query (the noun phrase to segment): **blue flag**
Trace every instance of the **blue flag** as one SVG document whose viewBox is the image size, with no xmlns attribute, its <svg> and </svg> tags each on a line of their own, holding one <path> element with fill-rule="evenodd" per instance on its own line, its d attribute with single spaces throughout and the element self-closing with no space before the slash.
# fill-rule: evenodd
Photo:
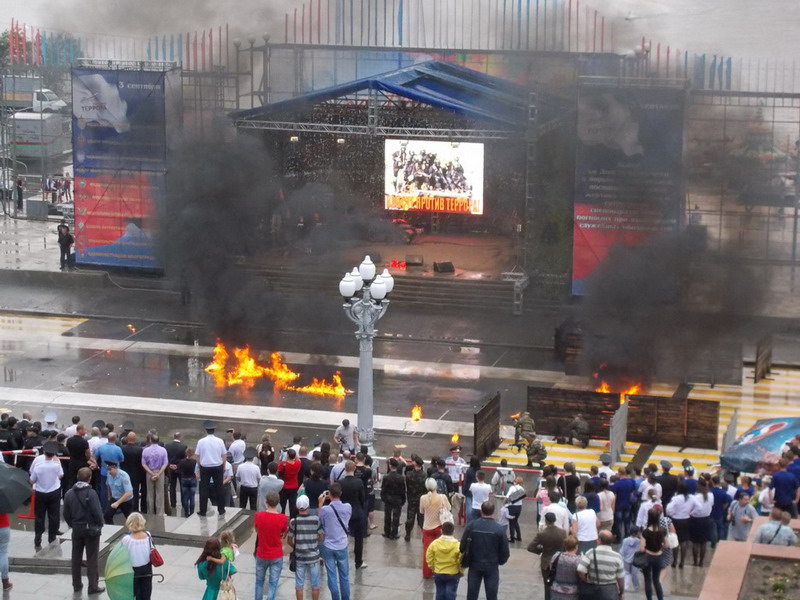
<svg viewBox="0 0 800 600">
<path fill-rule="evenodd" d="M 705 86 L 705 71 L 706 55 L 704 54 L 702 55 L 695 55 L 694 73 L 694 87 L 702 90 Z"/>
<path fill-rule="evenodd" d="M 714 90 L 716 71 L 717 61 L 717 57 L 718 56 L 714 55 L 710 68 L 709 73 L 709 88 Z"/>
</svg>

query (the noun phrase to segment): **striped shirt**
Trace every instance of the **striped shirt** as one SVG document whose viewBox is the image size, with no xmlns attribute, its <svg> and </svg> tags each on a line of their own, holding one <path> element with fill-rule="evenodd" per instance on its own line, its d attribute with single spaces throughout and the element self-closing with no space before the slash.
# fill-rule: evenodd
<svg viewBox="0 0 800 600">
<path fill-rule="evenodd" d="M 319 548 L 319 536 L 322 532 L 322 526 L 318 516 L 314 515 L 299 515 L 290 524 L 288 535 L 294 539 L 295 544 L 294 548 L 297 562 L 303 564 L 312 564 L 319 560 L 320 555 Z"/>
<path fill-rule="evenodd" d="M 624 578 L 623 565 L 623 561 L 620 555 L 609 546 L 605 545 L 599 545 L 582 556 L 580 564 L 578 566 L 578 572 L 582 574 L 587 574 L 589 582 L 604 585 L 615 584 L 617 580 Z M 595 571 L 595 563 L 597 568 Z"/>
</svg>

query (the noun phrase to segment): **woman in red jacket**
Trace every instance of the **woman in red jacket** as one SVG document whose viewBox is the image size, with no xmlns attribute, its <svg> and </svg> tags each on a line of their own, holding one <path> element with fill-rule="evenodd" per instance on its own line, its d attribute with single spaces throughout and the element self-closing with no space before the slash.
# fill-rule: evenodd
<svg viewBox="0 0 800 600">
<path fill-rule="evenodd" d="M 8 551 L 10 539 L 10 523 L 7 513 L 0 513 L 0 573 L 2 576 L 2 587 L 3 591 L 8 591 L 13 587 L 9 579 L 9 570 Z"/>
<path fill-rule="evenodd" d="M 296 458 L 296 451 L 291 448 L 287 450 L 287 460 L 279 462 L 278 471 L 278 477 L 284 481 L 284 485 L 280 493 L 281 512 L 285 513 L 287 501 L 289 505 L 290 518 L 295 518 L 297 515 L 296 500 L 299 487 L 299 473 L 302 466 L 302 462 Z"/>
</svg>

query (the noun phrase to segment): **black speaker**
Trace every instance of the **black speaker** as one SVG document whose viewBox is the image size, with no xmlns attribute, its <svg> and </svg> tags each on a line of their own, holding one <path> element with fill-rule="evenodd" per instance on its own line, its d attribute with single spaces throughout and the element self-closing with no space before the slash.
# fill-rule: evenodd
<svg viewBox="0 0 800 600">
<path fill-rule="evenodd" d="M 444 261 L 440 262 L 434 262 L 434 272 L 441 273 L 454 273 L 455 269 L 453 263 L 449 261 Z"/>
<path fill-rule="evenodd" d="M 405 260 L 407 266 L 424 266 L 424 260 L 422 255 L 406 255 Z"/>
</svg>

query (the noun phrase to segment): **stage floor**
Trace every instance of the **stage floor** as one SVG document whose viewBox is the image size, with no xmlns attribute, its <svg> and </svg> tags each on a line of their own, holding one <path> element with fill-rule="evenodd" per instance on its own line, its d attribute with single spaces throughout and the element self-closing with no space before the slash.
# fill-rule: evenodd
<svg viewBox="0 0 800 600">
<path fill-rule="evenodd" d="M 253 262 L 270 267 L 345 269 L 359 264 L 365 255 L 370 255 L 376 264 L 390 268 L 394 277 L 404 275 L 499 280 L 502 272 L 511 271 L 516 264 L 521 264 L 521 247 L 510 237 L 482 234 L 422 234 L 409 244 L 356 241 L 348 243 L 306 245 L 301 242 L 286 247 L 269 250 Z M 452 261 L 456 273 L 434 273 L 434 262 Z M 411 255 L 422 256 L 423 266 L 404 266 Z"/>
</svg>

